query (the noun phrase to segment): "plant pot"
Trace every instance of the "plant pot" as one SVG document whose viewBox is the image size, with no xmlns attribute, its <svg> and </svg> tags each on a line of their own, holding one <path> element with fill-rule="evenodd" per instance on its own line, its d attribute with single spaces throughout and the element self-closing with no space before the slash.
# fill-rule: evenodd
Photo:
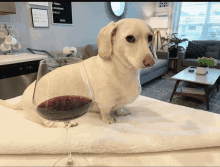
<svg viewBox="0 0 220 167">
<path fill-rule="evenodd" d="M 173 48 L 175 49 L 169 50 L 169 57 L 176 58 L 177 56 L 177 50 L 178 52 L 177 48 Z"/>
<path fill-rule="evenodd" d="M 207 72 L 207 67 L 204 67 L 198 66 L 196 70 L 196 74 L 205 75 Z"/>
</svg>

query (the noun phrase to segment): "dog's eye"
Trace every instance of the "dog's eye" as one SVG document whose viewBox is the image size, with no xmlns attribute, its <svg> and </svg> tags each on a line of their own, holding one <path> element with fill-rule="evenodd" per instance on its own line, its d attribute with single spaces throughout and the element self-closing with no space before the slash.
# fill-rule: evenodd
<svg viewBox="0 0 220 167">
<path fill-rule="evenodd" d="M 126 37 L 126 40 L 131 43 L 135 42 L 135 40 L 134 36 L 130 35 Z"/>
<path fill-rule="evenodd" d="M 154 36 L 150 35 L 148 37 L 148 42 L 151 42 L 153 37 Z"/>
</svg>

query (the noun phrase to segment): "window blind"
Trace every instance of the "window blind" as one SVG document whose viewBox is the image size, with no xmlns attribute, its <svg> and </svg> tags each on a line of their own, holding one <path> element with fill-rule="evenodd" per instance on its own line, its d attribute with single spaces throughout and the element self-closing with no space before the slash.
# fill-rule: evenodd
<svg viewBox="0 0 220 167">
<path fill-rule="evenodd" d="M 220 2 L 182 2 L 181 11 L 179 22 L 178 32 L 178 36 L 181 37 L 181 35 L 186 35 L 186 37 L 190 40 L 220 40 Z"/>
</svg>

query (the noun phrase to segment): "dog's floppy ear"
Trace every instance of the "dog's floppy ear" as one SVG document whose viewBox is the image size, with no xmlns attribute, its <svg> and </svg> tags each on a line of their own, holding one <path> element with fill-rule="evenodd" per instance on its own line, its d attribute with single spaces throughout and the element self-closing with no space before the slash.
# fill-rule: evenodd
<svg viewBox="0 0 220 167">
<path fill-rule="evenodd" d="M 154 35 L 153 36 L 152 43 L 151 41 L 150 48 L 156 61 L 157 58 L 158 60 L 157 56 L 156 51 L 156 44 L 155 46 L 156 42 L 156 31 L 154 34 L 154 30 L 151 28 L 152 27 L 148 25 L 150 30 Z"/>
<path fill-rule="evenodd" d="M 114 22 L 110 22 L 107 26 L 103 27 L 100 31 L 97 39 L 98 49 L 98 53 L 100 57 L 104 59 L 108 59 L 112 52 L 112 36 L 115 35 L 116 31 L 116 24 Z"/>
</svg>

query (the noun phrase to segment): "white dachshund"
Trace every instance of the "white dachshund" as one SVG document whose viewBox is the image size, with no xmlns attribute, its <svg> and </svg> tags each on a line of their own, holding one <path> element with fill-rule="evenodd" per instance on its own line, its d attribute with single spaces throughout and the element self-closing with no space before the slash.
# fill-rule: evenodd
<svg viewBox="0 0 220 167">
<path fill-rule="evenodd" d="M 95 101 L 91 111 L 100 112 L 103 122 L 110 124 L 117 122 L 117 116 L 120 116 L 130 114 L 130 111 L 123 107 L 125 105 L 133 102 L 141 94 L 141 87 L 139 79 L 139 75 L 140 69 L 148 68 L 154 65 L 157 58 L 154 46 L 155 41 L 154 30 L 142 20 L 129 18 L 130 19 L 123 19 L 117 22 L 111 22 L 100 30 L 97 40 L 98 48 L 98 55 L 85 60 L 84 59 L 84 64 L 88 73 L 88 77 L 94 93 Z M 60 122 L 50 121 L 43 118 L 36 113 L 33 108 L 32 101 L 33 93 L 35 85 L 35 81 L 23 92 L 22 101 L 14 105 L 7 103 L 4 100 L 0 100 L 1 105 L 12 109 L 23 110 L 25 118 L 43 125 L 47 127 L 64 127 L 64 123 Z M 63 79 L 65 76 L 65 72 L 59 77 L 59 68 L 57 68 L 53 83 L 56 83 L 58 77 Z M 76 86 L 81 84 L 77 82 L 71 83 L 71 88 L 76 88 Z M 75 64 L 70 65 L 72 69 L 77 68 Z M 56 89 L 54 93 L 59 93 L 60 89 Z M 42 92 L 44 87 L 42 86 Z M 61 85 L 65 87 L 66 85 Z M 65 84 L 65 82 L 61 83 Z"/>
</svg>

